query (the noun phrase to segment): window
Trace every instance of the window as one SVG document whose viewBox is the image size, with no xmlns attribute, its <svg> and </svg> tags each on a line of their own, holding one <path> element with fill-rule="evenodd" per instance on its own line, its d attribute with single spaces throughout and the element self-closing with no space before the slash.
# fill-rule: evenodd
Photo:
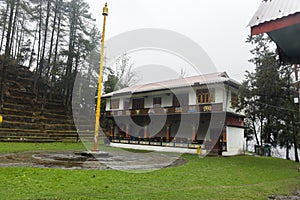
<svg viewBox="0 0 300 200">
<path fill-rule="evenodd" d="M 173 106 L 176 107 L 180 107 L 188 105 L 188 94 L 180 94 L 178 95 L 173 95 Z"/>
<path fill-rule="evenodd" d="M 214 98 L 213 91 L 211 90 L 205 89 L 201 89 L 203 90 L 197 90 L 197 99 L 198 103 L 209 103 L 214 102 Z"/>
<path fill-rule="evenodd" d="M 110 109 L 119 109 L 119 99 L 111 99 L 110 102 Z"/>
<path fill-rule="evenodd" d="M 153 107 L 161 107 L 161 103 L 162 101 L 161 97 L 154 97 L 153 100 Z"/>
<path fill-rule="evenodd" d="M 125 99 L 124 102 L 124 110 L 128 110 L 129 108 L 130 103 L 130 99 Z"/>
<path fill-rule="evenodd" d="M 133 99 L 132 104 L 132 109 L 143 109 L 144 107 L 144 98 L 135 98 L 137 99 Z"/>
<path fill-rule="evenodd" d="M 238 97 L 237 94 L 232 93 L 231 96 L 231 105 L 233 106 L 237 105 L 238 101 Z"/>
</svg>

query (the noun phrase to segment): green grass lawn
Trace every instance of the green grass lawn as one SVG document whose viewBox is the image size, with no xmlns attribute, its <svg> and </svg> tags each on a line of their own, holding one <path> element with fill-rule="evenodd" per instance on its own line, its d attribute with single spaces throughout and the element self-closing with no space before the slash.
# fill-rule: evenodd
<svg viewBox="0 0 300 200">
<path fill-rule="evenodd" d="M 27 151 L 33 151 L 48 150 L 52 151 L 53 150 L 85 150 L 85 148 L 82 143 L 20 143 L 0 142 L 0 153 L 11 153 Z"/>
<path fill-rule="evenodd" d="M 189 161 L 186 165 L 172 168 L 167 168 L 147 173 L 131 173 L 120 171 L 108 170 L 104 171 L 96 170 L 74 170 L 52 169 L 44 169 L 25 167 L 14 167 L 0 168 L 0 199 L 173 199 L 265 199 L 272 194 L 286 194 L 300 188 L 300 174 L 297 170 L 299 166 L 296 162 L 273 158 L 247 156 L 225 157 L 206 157 L 201 159 L 194 155 L 182 155 Z M 16 152 L 34 150 L 66 150 L 70 149 L 79 150 L 84 148 L 81 144 L 64 143 L 40 144 L 18 143 L 0 143 L 0 152 Z"/>
</svg>

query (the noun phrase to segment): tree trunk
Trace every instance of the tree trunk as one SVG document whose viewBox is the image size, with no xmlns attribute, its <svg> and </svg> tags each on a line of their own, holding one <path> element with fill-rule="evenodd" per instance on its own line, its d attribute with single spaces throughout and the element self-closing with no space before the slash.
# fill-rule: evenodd
<svg viewBox="0 0 300 200">
<path fill-rule="evenodd" d="M 57 28 L 56 39 L 54 54 L 53 65 L 53 67 L 51 71 L 51 85 L 52 85 L 54 81 L 55 76 L 54 72 L 55 73 L 57 69 L 57 62 L 58 50 L 59 40 L 61 28 L 61 22 L 62 14 L 60 10 L 59 12 Z M 59 1 L 60 7 L 61 5 L 61 0 Z"/>
<path fill-rule="evenodd" d="M 39 14 L 39 29 L 38 38 L 39 36 L 38 43 L 38 49 L 37 60 L 35 74 L 34 87 L 34 91 L 36 95 L 36 97 L 38 96 L 37 85 L 39 77 L 40 60 L 41 40 L 42 42 L 42 19 L 43 21 L 42 12 L 42 0 L 40 0 L 40 6 L 39 4 L 40 9 Z"/>
<path fill-rule="evenodd" d="M 53 21 L 52 30 L 50 44 L 49 54 L 47 64 L 47 70 L 46 77 L 49 78 L 50 68 L 51 58 L 53 46 L 53 44 L 55 32 L 56 23 L 58 10 L 58 0 L 56 0 L 55 5 L 55 12 Z"/>
<path fill-rule="evenodd" d="M 71 23 L 70 24 L 70 32 L 69 47 L 68 51 L 69 55 L 68 56 L 67 64 L 65 76 L 65 102 L 64 102 L 68 109 L 69 105 L 70 90 L 71 84 L 71 79 L 70 81 L 72 74 L 71 74 L 72 72 L 73 62 L 75 50 L 74 49 L 75 45 L 76 27 L 76 23 L 77 19 L 75 11 L 73 11 L 72 16 L 70 19 Z"/>
<path fill-rule="evenodd" d="M 297 138 L 298 140 L 297 136 L 298 132 L 297 128 L 295 124 L 293 124 L 293 140 L 294 148 L 295 158 L 295 162 L 299 162 L 298 149 L 298 145 Z"/>
<path fill-rule="evenodd" d="M 36 38 L 38 30 L 38 26 L 37 24 L 34 36 L 33 45 L 32 46 L 31 53 L 28 66 L 30 68 L 33 62 L 34 49 L 36 41 Z"/>
<path fill-rule="evenodd" d="M 2 64 L 3 65 L 2 70 L 2 76 L 0 88 L 1 88 L 0 94 L 1 96 L 0 98 L 1 102 L 0 109 L 2 109 L 4 100 L 5 81 L 6 77 L 6 69 L 8 61 L 10 54 L 10 48 L 9 48 L 12 25 L 14 9 L 15 5 L 15 0 L 12 0 L 10 6 L 10 11 L 9 22 L 7 31 L 6 40 L 5 52 L 4 61 Z"/>
<path fill-rule="evenodd" d="M 290 160 L 289 153 L 289 148 L 290 148 L 289 144 L 289 140 L 287 138 L 286 143 L 286 160 Z"/>
<path fill-rule="evenodd" d="M 11 2 L 10 9 L 10 13 L 8 26 L 6 38 L 5 53 L 5 58 L 8 59 L 10 55 L 10 47 L 11 33 L 12 29 L 13 17 L 15 4 L 15 0 L 12 0 Z M 5 68 L 4 66 L 3 71 L 5 71 L 4 68 Z M 3 74 L 4 76 L 4 73 Z"/>
<path fill-rule="evenodd" d="M 7 0 L 6 12 L 5 10 L 3 25 L 3 28 L 1 37 L 0 52 L 1 53 L 4 40 L 6 28 L 7 19 L 9 8 L 9 4 Z"/>
<path fill-rule="evenodd" d="M 43 76 L 42 75 L 43 70 L 44 66 L 44 62 L 45 52 L 47 39 L 48 29 L 49 22 L 50 12 L 51 1 L 48 0 L 47 7 L 46 21 L 45 28 L 44 39 L 42 47 L 42 52 L 40 62 L 39 73 L 39 77 Z"/>
<path fill-rule="evenodd" d="M 68 85 L 69 84 L 67 100 L 67 104 L 66 104 L 69 111 L 71 101 L 72 101 L 73 90 L 73 86 L 72 83 L 73 85 L 75 78 L 76 80 L 76 77 L 78 70 L 80 58 L 80 44 L 78 44 L 77 49 L 77 51 L 75 59 L 75 66 L 73 71 L 73 75 L 71 71 L 69 81 Z"/>
<path fill-rule="evenodd" d="M 257 145 L 260 145 L 259 142 L 258 136 L 256 130 L 255 124 L 254 120 L 252 120 L 252 124 L 254 131 L 254 133 Z"/>
<path fill-rule="evenodd" d="M 16 4 L 15 13 L 13 21 L 13 26 L 12 31 L 11 38 L 9 46 L 11 53 L 10 55 L 13 55 L 13 47 L 12 47 L 13 45 L 15 33 L 17 20 L 18 20 L 18 16 L 19 8 L 20 0 L 17 0 Z"/>
<path fill-rule="evenodd" d="M 262 137 L 263 139 L 262 133 L 263 135 L 263 119 L 261 116 L 260 122 L 260 126 L 261 124 L 260 129 L 260 141 L 261 145 L 263 145 L 263 141 Z"/>
<path fill-rule="evenodd" d="M 270 115 L 267 115 L 266 118 L 266 123 L 265 130 L 264 130 L 266 134 L 264 140 L 266 141 L 264 142 L 270 144 L 271 139 L 270 134 L 271 136 L 270 129 Z"/>
<path fill-rule="evenodd" d="M 16 59 L 18 46 L 20 39 L 20 27 L 17 26 L 16 34 L 15 39 L 14 49 L 12 48 L 13 49 L 12 52 L 12 56 L 15 60 Z"/>
<path fill-rule="evenodd" d="M 18 45 L 17 54 L 17 61 L 19 64 L 22 54 L 21 56 L 22 45 L 23 47 L 24 33 L 24 19 L 23 19 L 21 27 L 21 31 Z"/>
</svg>

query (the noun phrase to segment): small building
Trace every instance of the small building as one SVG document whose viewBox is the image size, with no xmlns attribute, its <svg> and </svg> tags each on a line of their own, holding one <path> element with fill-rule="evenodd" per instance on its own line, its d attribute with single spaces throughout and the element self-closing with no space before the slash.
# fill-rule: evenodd
<svg viewBox="0 0 300 200">
<path fill-rule="evenodd" d="M 104 95 L 102 99 L 106 101 L 106 117 L 112 121 L 109 131 L 110 139 L 111 143 L 121 143 L 141 145 L 150 145 L 166 147 L 191 148 L 196 148 L 201 145 L 203 154 L 208 153 L 223 155 L 235 155 L 239 154 L 243 151 L 244 131 L 244 115 L 235 111 L 232 105 L 238 98 L 237 94 L 240 84 L 232 79 L 224 72 L 222 73 L 214 73 L 183 78 L 129 87 Z"/>
</svg>

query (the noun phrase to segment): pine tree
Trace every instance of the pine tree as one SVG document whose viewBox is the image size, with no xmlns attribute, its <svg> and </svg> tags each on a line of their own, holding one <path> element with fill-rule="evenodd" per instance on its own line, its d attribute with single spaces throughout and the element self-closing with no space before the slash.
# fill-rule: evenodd
<svg viewBox="0 0 300 200">
<path fill-rule="evenodd" d="M 287 160 L 288 158 L 288 152 L 293 142 L 295 151 L 295 158 L 296 162 L 299 162 L 297 151 L 298 147 L 298 132 L 297 125 L 298 109 L 292 101 L 292 97 L 290 87 L 286 91 L 286 86 L 291 85 L 291 66 L 281 66 L 278 61 L 277 63 L 275 50 L 270 49 L 270 39 L 264 35 L 258 35 L 247 40 L 246 41 L 256 46 L 251 51 L 253 58 L 249 61 L 256 65 L 254 73 L 247 72 L 246 76 L 239 91 L 242 98 L 241 98 L 236 106 L 239 110 L 244 110 L 247 118 L 250 122 L 249 128 L 252 130 L 248 132 L 255 135 L 256 143 L 259 144 L 257 133 L 258 130 L 260 133 L 260 146 L 264 143 L 271 143 L 275 148 L 278 144 L 287 148 Z"/>
</svg>

